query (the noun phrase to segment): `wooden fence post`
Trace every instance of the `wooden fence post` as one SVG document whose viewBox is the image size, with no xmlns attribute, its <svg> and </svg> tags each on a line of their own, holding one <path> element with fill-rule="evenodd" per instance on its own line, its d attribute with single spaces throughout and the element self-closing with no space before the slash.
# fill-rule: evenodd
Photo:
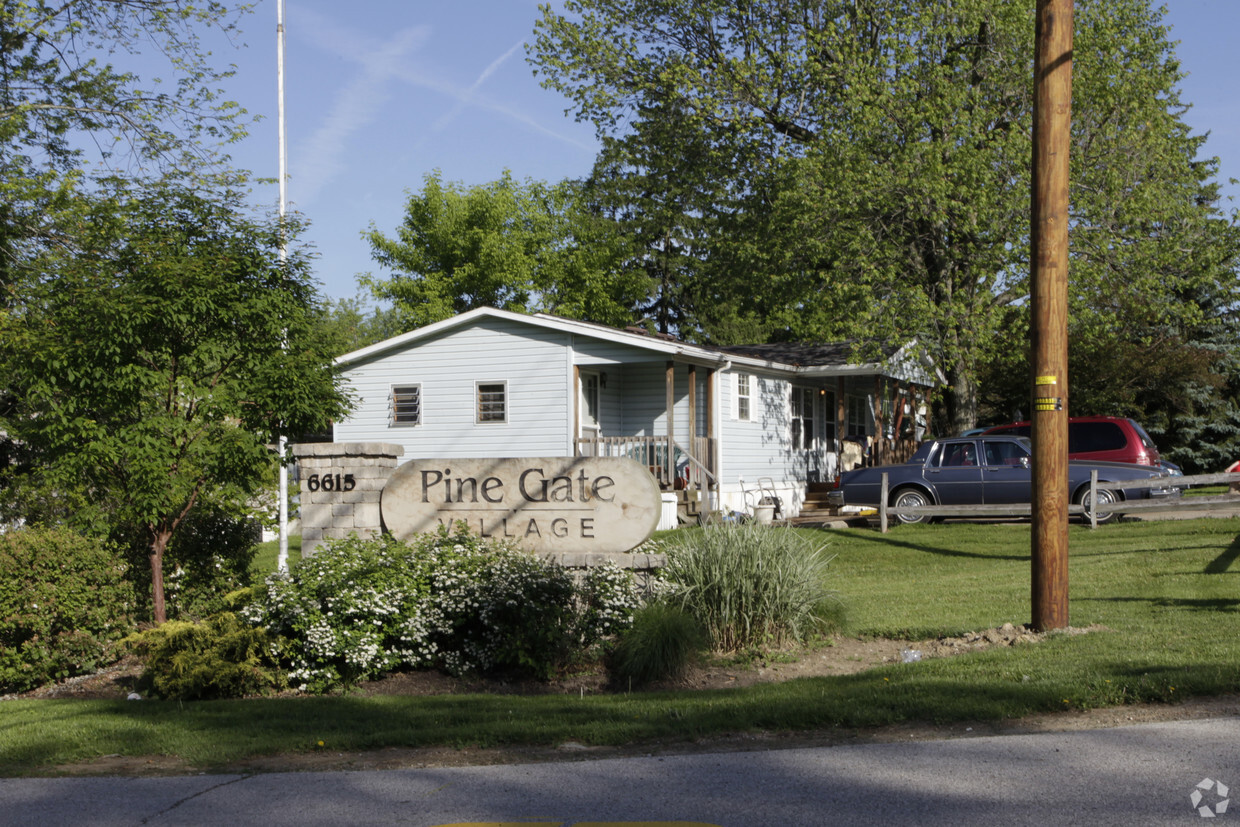
<svg viewBox="0 0 1240 827">
<path fill-rule="evenodd" d="M 888 521 L 887 506 L 889 482 L 888 473 L 884 472 L 881 477 L 879 504 L 880 528 L 880 533 L 887 533 L 888 529 Z"/>
</svg>

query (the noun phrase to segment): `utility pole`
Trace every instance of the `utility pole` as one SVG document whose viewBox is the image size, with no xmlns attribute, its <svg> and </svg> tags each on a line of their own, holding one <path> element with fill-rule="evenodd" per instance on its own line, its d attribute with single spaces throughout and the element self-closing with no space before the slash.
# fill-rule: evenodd
<svg viewBox="0 0 1240 827">
<path fill-rule="evenodd" d="M 287 259 L 287 231 L 284 225 L 287 205 L 286 189 L 287 175 L 285 108 L 284 99 L 284 0 L 277 0 L 277 82 L 278 104 L 278 176 L 279 198 L 278 214 L 281 228 L 280 260 L 282 265 Z M 286 435 L 282 433 L 278 436 L 279 481 L 278 486 L 278 532 L 279 546 L 277 562 L 277 570 L 285 573 L 288 569 L 288 488 L 289 474 L 286 462 L 288 448 Z"/>
<path fill-rule="evenodd" d="M 1069 189 L 1069 160 L 1072 72 L 1073 0 L 1038 0 L 1036 8 L 1031 249 L 1033 333 L 1032 337 L 1033 387 L 1032 625 L 1041 631 L 1068 627 L 1068 508 L 1067 437 L 1068 433 L 1067 312 Z"/>
</svg>

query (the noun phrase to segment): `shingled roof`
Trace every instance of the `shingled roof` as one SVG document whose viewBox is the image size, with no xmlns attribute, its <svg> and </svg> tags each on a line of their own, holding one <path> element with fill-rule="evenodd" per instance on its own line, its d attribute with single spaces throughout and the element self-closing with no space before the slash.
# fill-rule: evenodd
<svg viewBox="0 0 1240 827">
<path fill-rule="evenodd" d="M 831 343 L 780 343 L 720 346 L 709 348 L 728 354 L 762 359 L 800 367 L 822 367 L 843 366 L 854 364 L 854 351 L 859 343 L 855 341 L 844 341 Z M 883 359 L 887 359 L 896 353 L 900 348 L 893 346 L 882 346 L 877 349 Z"/>
</svg>

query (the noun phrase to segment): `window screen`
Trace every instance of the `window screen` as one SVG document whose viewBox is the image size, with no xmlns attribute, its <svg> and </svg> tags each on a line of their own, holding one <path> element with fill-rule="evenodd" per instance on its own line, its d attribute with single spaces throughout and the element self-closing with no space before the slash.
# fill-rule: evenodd
<svg viewBox="0 0 1240 827">
<path fill-rule="evenodd" d="M 391 401 L 391 417 L 393 424 L 406 425 L 420 425 L 421 410 L 420 385 L 393 386 Z"/>
<path fill-rule="evenodd" d="M 506 383 L 477 383 L 477 423 L 501 423 L 506 422 Z"/>
</svg>

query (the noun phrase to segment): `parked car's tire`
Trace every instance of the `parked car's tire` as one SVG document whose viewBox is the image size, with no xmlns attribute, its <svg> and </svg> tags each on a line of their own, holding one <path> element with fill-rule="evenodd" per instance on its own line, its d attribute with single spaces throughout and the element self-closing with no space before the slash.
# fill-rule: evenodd
<svg viewBox="0 0 1240 827">
<path fill-rule="evenodd" d="M 1082 521 L 1089 523 L 1090 493 L 1089 486 L 1084 486 L 1077 497 L 1077 503 L 1087 509 L 1086 514 L 1082 515 Z M 1098 504 L 1100 508 L 1116 502 L 1118 498 L 1115 492 L 1107 489 L 1098 489 L 1097 494 Z M 1118 514 L 1114 512 L 1105 512 L 1099 511 L 1096 516 L 1096 523 L 1101 525 L 1113 522 L 1118 519 Z"/>
<path fill-rule="evenodd" d="M 891 505 L 893 509 L 903 507 L 920 507 L 934 504 L 924 490 L 916 488 L 906 487 L 895 490 L 891 498 Z M 932 518 L 928 515 L 904 515 L 898 512 L 894 515 L 898 521 L 904 524 L 928 523 Z"/>
</svg>

